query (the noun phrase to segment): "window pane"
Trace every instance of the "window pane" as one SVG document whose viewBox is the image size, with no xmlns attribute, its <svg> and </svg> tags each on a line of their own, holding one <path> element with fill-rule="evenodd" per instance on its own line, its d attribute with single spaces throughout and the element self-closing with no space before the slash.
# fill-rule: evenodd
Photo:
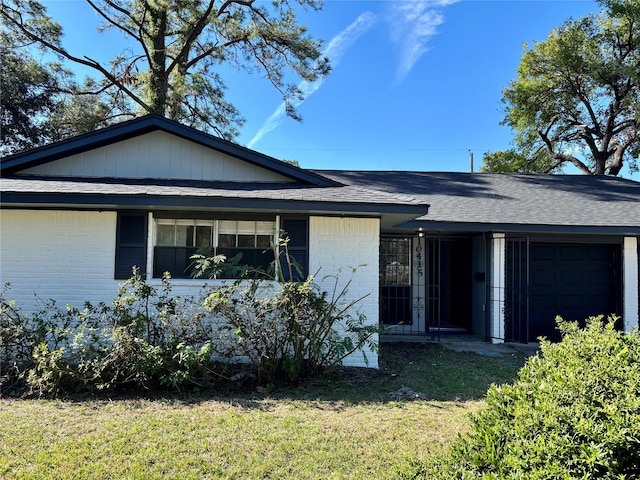
<svg viewBox="0 0 640 480">
<path fill-rule="evenodd" d="M 196 245 L 194 246 L 201 247 L 211 247 L 212 230 L 212 226 L 196 226 Z"/>
<path fill-rule="evenodd" d="M 270 235 L 257 235 L 257 247 L 262 248 L 270 248 L 271 246 L 272 236 Z"/>
<path fill-rule="evenodd" d="M 162 246 L 175 246 L 175 225 L 161 224 L 157 226 L 157 245 Z"/>
<path fill-rule="evenodd" d="M 193 226 L 183 225 L 176 225 L 176 246 L 193 246 Z"/>
<path fill-rule="evenodd" d="M 380 280 L 382 285 L 410 285 L 410 240 L 405 239 L 381 238 L 380 261 Z"/>
<path fill-rule="evenodd" d="M 255 235 L 251 234 L 252 235 L 238 235 L 238 247 L 248 248 L 252 248 L 255 247 Z"/>
<path fill-rule="evenodd" d="M 219 224 L 219 233 L 222 234 L 233 234 L 235 235 L 237 231 L 237 222 L 235 221 L 220 221 Z"/>
<path fill-rule="evenodd" d="M 251 235 L 253 236 L 255 234 L 256 222 L 252 221 L 238 221 L 237 224 L 237 230 L 238 234 L 245 235 Z"/>
<path fill-rule="evenodd" d="M 257 221 L 256 224 L 256 233 L 259 235 L 266 235 L 272 237 L 274 234 L 275 226 L 275 222 L 267 221 Z"/>
<path fill-rule="evenodd" d="M 219 234 L 218 237 L 218 247 L 223 248 L 231 248 L 236 247 L 236 235 L 234 234 Z"/>
</svg>

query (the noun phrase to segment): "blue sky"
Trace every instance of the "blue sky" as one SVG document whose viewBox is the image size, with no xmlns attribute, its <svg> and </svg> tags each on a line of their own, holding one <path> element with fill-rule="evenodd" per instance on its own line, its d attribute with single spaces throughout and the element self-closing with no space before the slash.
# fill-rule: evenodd
<svg viewBox="0 0 640 480">
<path fill-rule="evenodd" d="M 356 0 L 326 0 L 322 11 L 304 13 L 300 18 L 313 36 L 323 39 L 326 53 L 332 60 L 333 72 L 320 83 L 301 85 L 309 95 L 298 107 L 303 119 L 301 123 L 280 115 L 281 99 L 261 76 L 230 71 L 224 77 L 229 88 L 228 97 L 240 110 L 246 121 L 236 142 L 280 159 L 297 160 L 303 168 L 456 171 L 469 171 L 469 151 L 473 151 L 475 170 L 479 168 L 484 152 L 510 148 L 511 131 L 498 123 L 503 118 L 500 101 L 502 89 L 514 78 L 522 52 L 522 42 L 544 41 L 551 30 L 571 17 L 576 18 L 599 10 L 596 2 L 585 0 L 396 0 L 378 1 Z M 65 33 L 64 45 L 74 54 L 108 58 L 119 52 L 119 39 L 113 35 L 100 37 L 94 32 L 99 20 L 81 0 L 50 0 L 45 2 L 52 17 L 63 25 Z"/>
</svg>

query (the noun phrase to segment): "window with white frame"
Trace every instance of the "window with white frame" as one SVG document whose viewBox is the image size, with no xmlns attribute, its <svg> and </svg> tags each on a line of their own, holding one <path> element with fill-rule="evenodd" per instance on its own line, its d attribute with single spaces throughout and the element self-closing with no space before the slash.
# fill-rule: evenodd
<svg viewBox="0 0 640 480">
<path fill-rule="evenodd" d="M 160 218 L 155 220 L 155 235 L 153 273 L 153 277 L 161 277 L 164 272 L 170 272 L 173 278 L 191 278 L 193 270 L 192 255 L 200 253 L 207 256 L 224 255 L 227 259 L 238 258 L 238 263 L 258 269 L 268 269 L 274 258 L 272 247 L 277 230 L 276 221 L 230 220 L 173 219 Z"/>
</svg>

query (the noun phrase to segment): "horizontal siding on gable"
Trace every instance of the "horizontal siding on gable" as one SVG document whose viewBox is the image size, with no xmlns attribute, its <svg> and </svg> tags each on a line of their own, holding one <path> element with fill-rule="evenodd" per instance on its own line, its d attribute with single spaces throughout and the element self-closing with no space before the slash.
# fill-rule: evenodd
<svg viewBox="0 0 640 480">
<path fill-rule="evenodd" d="M 165 132 L 156 131 L 150 133 L 24 170 L 23 174 L 32 175 L 94 177 L 172 179 L 210 181 L 253 182 L 264 182 L 289 183 L 291 179 L 252 164 Z"/>
</svg>

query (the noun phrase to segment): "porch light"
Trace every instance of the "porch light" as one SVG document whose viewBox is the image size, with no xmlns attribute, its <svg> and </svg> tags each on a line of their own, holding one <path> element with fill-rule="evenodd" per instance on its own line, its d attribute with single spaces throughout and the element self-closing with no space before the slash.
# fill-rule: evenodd
<svg viewBox="0 0 640 480">
<path fill-rule="evenodd" d="M 419 238 L 423 238 L 425 236 L 425 232 L 420 230 L 416 232 L 416 233 Z"/>
</svg>

